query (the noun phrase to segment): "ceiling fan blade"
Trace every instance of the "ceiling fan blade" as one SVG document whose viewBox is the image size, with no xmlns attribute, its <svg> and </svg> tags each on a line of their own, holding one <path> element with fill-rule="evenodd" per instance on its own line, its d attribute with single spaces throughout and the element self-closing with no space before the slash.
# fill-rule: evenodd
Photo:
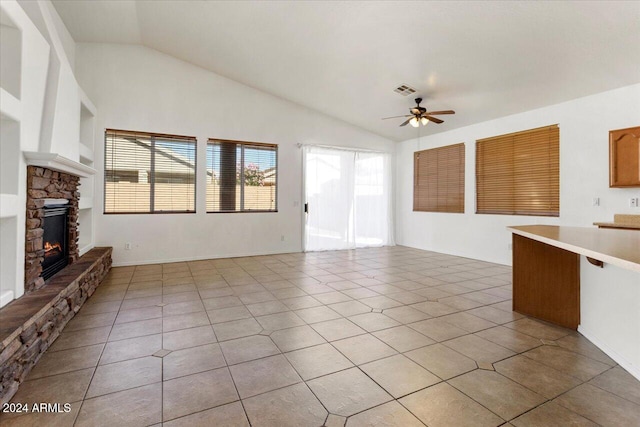
<svg viewBox="0 0 640 427">
<path fill-rule="evenodd" d="M 398 116 L 388 117 L 382 118 L 382 120 L 398 118 L 407 117 L 411 117 L 411 115 L 400 115 L 402 116 Z"/>
<path fill-rule="evenodd" d="M 412 117 L 408 119 L 400 125 L 398 126 L 402 127 L 408 124 L 409 122 L 413 117 L 412 115 Z"/>
<path fill-rule="evenodd" d="M 422 116 L 428 119 L 428 120 L 438 124 L 443 123 L 443 120 L 433 117 L 429 115 L 424 115 Z"/>
<path fill-rule="evenodd" d="M 431 115 L 436 115 L 451 114 L 455 114 L 455 111 L 451 110 L 446 110 L 442 111 L 431 111 L 426 113 L 426 114 Z"/>
<path fill-rule="evenodd" d="M 410 111 L 413 115 L 417 115 L 422 113 L 422 111 L 417 107 L 413 107 L 415 108 L 411 108 Z"/>
</svg>

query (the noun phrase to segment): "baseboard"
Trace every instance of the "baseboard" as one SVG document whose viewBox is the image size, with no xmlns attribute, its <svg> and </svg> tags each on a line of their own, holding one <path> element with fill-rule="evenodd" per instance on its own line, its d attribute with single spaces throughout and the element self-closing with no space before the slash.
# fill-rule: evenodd
<svg viewBox="0 0 640 427">
<path fill-rule="evenodd" d="M 173 258 L 157 260 L 149 260 L 126 262 L 119 262 L 113 261 L 112 267 L 122 267 L 140 265 L 148 265 L 180 262 L 197 261 L 213 259 L 235 258 L 274 255 L 283 255 L 301 253 L 306 253 L 302 250 L 299 250 L 284 252 L 277 250 L 269 252 L 242 253 L 218 255 L 207 255 L 196 257 L 191 257 Z M 366 248 L 373 248 L 391 246 L 396 246 L 395 243 L 394 245 L 372 246 Z M 334 250 L 326 250 L 330 252 Z"/>
<path fill-rule="evenodd" d="M 440 248 L 431 248 L 414 245 L 403 243 L 399 243 L 396 241 L 395 245 L 415 249 L 426 251 L 433 252 L 446 255 L 450 255 L 475 261 L 480 261 L 495 264 L 497 265 L 511 267 L 511 259 L 504 263 L 502 260 L 490 259 L 479 254 L 467 254 L 455 251 L 450 251 L 444 250 Z"/>
<path fill-rule="evenodd" d="M 242 253 L 235 254 L 213 255 L 207 255 L 195 257 L 190 257 L 172 258 L 156 260 L 143 260 L 128 262 L 113 262 L 112 267 L 122 267 L 140 265 L 147 265 L 169 263 L 195 261 L 229 258 L 250 257 L 272 255 L 282 255 L 300 253 L 303 251 L 282 252 L 280 251 L 274 251 L 270 252 Z"/>
<path fill-rule="evenodd" d="M 637 379 L 640 380 L 640 367 L 634 365 L 614 350 L 607 345 L 603 343 L 588 330 L 580 325 L 577 330 L 586 338 L 595 345 L 623 368 Z"/>
</svg>

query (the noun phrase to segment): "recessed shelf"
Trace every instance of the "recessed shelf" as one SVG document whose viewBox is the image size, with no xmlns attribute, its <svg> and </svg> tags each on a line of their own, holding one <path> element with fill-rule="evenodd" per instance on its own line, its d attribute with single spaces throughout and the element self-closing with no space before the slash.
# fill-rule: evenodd
<svg viewBox="0 0 640 427">
<path fill-rule="evenodd" d="M 20 122 L 22 114 L 21 105 L 20 101 L 14 96 L 3 88 L 0 88 L 0 107 L 1 117 L 4 122 L 6 120 Z"/>
<path fill-rule="evenodd" d="M 79 135 L 81 155 L 83 157 L 83 146 L 87 148 L 89 154 L 84 158 L 87 160 L 93 161 L 93 156 L 95 125 L 96 108 L 86 95 L 83 90 L 79 87 L 80 103 L 80 124 Z"/>
<path fill-rule="evenodd" d="M 9 10 L 2 7 L 0 10 L 0 41 L 0 55 L 3 59 L 0 63 L 0 87 L 17 99 L 20 99 L 21 95 L 22 65 L 22 33 L 11 17 Z"/>
<path fill-rule="evenodd" d="M 81 87 L 78 87 L 81 105 L 86 111 L 85 115 L 86 114 L 92 116 L 90 117 L 95 117 L 97 114 L 97 110 L 95 106 L 91 100 L 88 97 L 84 91 Z"/>
<path fill-rule="evenodd" d="M 81 196 L 79 200 L 79 209 L 81 210 L 88 209 L 92 209 L 93 207 L 93 197 L 87 197 Z"/>
<path fill-rule="evenodd" d="M 2 256 L 2 268 L 0 268 L 0 305 L 4 305 L 12 300 L 16 294 L 15 282 L 19 279 L 17 272 L 19 267 L 24 268 L 24 260 L 21 264 L 18 261 L 16 244 L 18 240 L 18 219 L 16 215 L 12 217 L 4 218 L 0 218 L 0 253 Z M 24 228 L 19 228 L 23 232 Z"/>
<path fill-rule="evenodd" d="M 0 127 L 0 193 L 7 194 L 18 194 L 21 182 L 19 178 L 20 172 L 20 136 L 21 126 L 19 121 L 9 120 L 2 120 Z"/>
<path fill-rule="evenodd" d="M 10 302 L 14 299 L 14 292 L 10 290 L 5 290 L 7 291 L 2 291 L 0 294 L 0 307 L 2 307 Z"/>
<path fill-rule="evenodd" d="M 78 220 L 78 224 L 79 240 L 78 244 L 80 248 L 80 254 L 82 254 L 94 247 L 93 238 L 93 210 L 89 208 L 81 208 L 79 211 Z"/>
<path fill-rule="evenodd" d="M 93 150 L 89 147 L 83 143 L 81 142 L 79 146 L 80 163 L 90 167 L 93 162 Z"/>
<path fill-rule="evenodd" d="M 18 212 L 18 196 L 13 194 L 0 194 L 0 218 L 8 218 L 12 217 L 17 216 Z"/>
<path fill-rule="evenodd" d="M 95 122 L 96 108 L 81 88 L 79 88 L 80 100 L 80 117 L 79 140 L 79 159 L 81 164 L 87 167 L 93 167 L 94 158 Z M 93 196 L 94 188 L 94 178 L 92 176 L 81 178 L 81 194 L 79 202 L 78 229 L 79 237 L 80 257 L 94 247 L 93 238 L 93 208 L 94 200 Z"/>
</svg>

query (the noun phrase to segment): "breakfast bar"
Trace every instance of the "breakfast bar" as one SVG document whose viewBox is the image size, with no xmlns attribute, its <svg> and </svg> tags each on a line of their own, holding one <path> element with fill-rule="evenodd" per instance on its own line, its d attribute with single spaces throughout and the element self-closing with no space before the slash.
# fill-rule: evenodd
<svg viewBox="0 0 640 427">
<path fill-rule="evenodd" d="M 537 318 L 568 328 L 576 329 L 634 375 L 640 379 L 640 233 L 631 230 L 539 225 L 507 227 L 513 234 L 513 310 Z"/>
</svg>

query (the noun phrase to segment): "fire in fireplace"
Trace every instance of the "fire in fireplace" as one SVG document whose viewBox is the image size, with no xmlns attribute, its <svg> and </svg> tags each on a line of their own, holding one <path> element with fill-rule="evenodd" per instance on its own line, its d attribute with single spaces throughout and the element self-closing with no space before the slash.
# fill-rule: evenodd
<svg viewBox="0 0 640 427">
<path fill-rule="evenodd" d="M 42 277 L 46 280 L 65 267 L 68 263 L 68 244 L 67 246 L 68 236 L 67 225 L 68 221 L 67 216 L 68 210 L 68 206 L 57 204 L 59 205 L 45 205 L 43 226 L 44 232 L 43 236 L 44 246 L 44 260 L 42 264 Z"/>
<path fill-rule="evenodd" d="M 45 258 L 52 256 L 56 256 L 64 252 L 61 244 L 58 242 L 45 242 L 44 244 L 45 254 Z"/>
</svg>

